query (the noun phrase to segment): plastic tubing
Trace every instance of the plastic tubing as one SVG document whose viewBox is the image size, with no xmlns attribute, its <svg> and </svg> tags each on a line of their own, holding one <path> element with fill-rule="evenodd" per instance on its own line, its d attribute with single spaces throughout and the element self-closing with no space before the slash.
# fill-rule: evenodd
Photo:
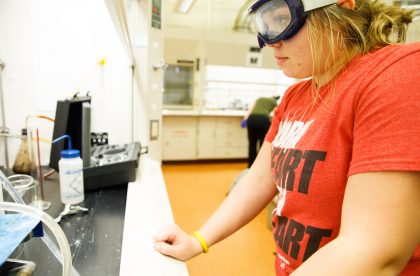
<svg viewBox="0 0 420 276">
<path fill-rule="evenodd" d="M 66 237 L 60 226 L 55 222 L 53 218 L 44 212 L 36 208 L 26 205 L 20 195 L 16 191 L 0 169 L 0 180 L 4 188 L 17 203 L 5 202 L 0 202 L 0 209 L 7 211 L 17 212 L 26 214 L 42 221 L 52 232 L 55 236 L 60 249 L 58 249 L 55 243 L 51 239 L 45 231 L 42 239 L 53 254 L 63 266 L 63 276 L 81 276 L 72 266 L 72 261 L 70 248 Z"/>
<path fill-rule="evenodd" d="M 7 211 L 15 212 L 25 214 L 30 216 L 36 219 L 40 219 L 52 232 L 56 238 L 62 255 L 63 265 L 63 276 L 70 276 L 71 274 L 72 261 L 70 248 L 66 237 L 59 225 L 55 222 L 53 218 L 44 212 L 34 207 L 22 204 L 9 202 L 0 202 L 0 209 Z"/>
</svg>

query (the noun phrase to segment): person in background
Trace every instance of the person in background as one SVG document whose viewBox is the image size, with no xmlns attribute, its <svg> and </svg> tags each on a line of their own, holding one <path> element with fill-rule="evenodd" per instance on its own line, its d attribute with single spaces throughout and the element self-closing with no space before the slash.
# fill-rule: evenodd
<svg viewBox="0 0 420 276">
<path fill-rule="evenodd" d="M 241 127 L 247 127 L 248 143 L 248 168 L 250 168 L 256 157 L 259 149 L 262 145 L 264 141 L 264 138 L 269 128 L 271 123 L 270 114 L 277 105 L 277 100 L 281 97 L 277 96 L 272 97 L 261 97 L 256 100 L 251 108 L 249 108 L 249 111 L 242 121 L 241 123 Z"/>
<path fill-rule="evenodd" d="M 191 236 L 176 225 L 166 227 L 155 234 L 155 250 L 181 260 L 187 260 L 203 252 L 247 224 L 278 194 L 278 201 L 272 217 L 273 233 L 276 249 L 275 270 L 278 275 L 420 275 L 420 76 L 420 43 L 403 44 L 409 24 L 413 17 L 412 12 L 373 0 L 319 0 L 258 0 L 251 6 L 260 45 L 272 47 L 278 65 L 287 76 L 306 80 L 289 87 L 275 111 L 270 129 L 254 163 L 219 207 L 200 229 Z"/>
</svg>

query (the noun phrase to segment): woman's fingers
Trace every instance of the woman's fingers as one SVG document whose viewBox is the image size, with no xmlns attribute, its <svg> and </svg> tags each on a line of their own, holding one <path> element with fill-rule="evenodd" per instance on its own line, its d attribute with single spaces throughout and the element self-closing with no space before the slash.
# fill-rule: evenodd
<svg viewBox="0 0 420 276">
<path fill-rule="evenodd" d="M 157 232 L 154 236 L 155 243 L 154 247 L 156 251 L 160 252 L 162 254 L 173 257 L 177 259 L 185 261 L 201 253 L 202 251 L 200 243 L 193 237 L 189 235 L 176 225 L 172 225 L 162 229 Z"/>
<path fill-rule="evenodd" d="M 158 242 L 160 241 L 172 243 L 176 238 L 182 230 L 176 225 L 172 225 L 164 228 L 155 233 L 154 237 L 153 237 L 156 242 Z"/>
<path fill-rule="evenodd" d="M 155 250 L 164 255 L 173 256 L 171 257 L 175 257 L 176 253 L 174 249 L 175 246 L 172 245 L 164 242 L 156 242 L 154 247 L 155 249 Z"/>
</svg>

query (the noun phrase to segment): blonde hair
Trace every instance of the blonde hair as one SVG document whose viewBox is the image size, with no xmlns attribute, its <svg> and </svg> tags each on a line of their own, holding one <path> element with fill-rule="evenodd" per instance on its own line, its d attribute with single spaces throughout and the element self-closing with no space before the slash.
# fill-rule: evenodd
<svg viewBox="0 0 420 276">
<path fill-rule="evenodd" d="M 308 35 L 313 61 L 313 86 L 325 70 L 325 64 L 331 65 L 326 73 L 332 78 L 357 54 L 363 55 L 369 52 L 391 44 L 397 44 L 405 42 L 408 26 L 412 21 L 412 11 L 402 9 L 398 7 L 384 4 L 376 0 L 361 0 L 356 2 L 356 8 L 352 10 L 336 5 L 331 5 L 325 8 L 315 10 L 310 13 L 307 20 L 308 28 Z"/>
</svg>

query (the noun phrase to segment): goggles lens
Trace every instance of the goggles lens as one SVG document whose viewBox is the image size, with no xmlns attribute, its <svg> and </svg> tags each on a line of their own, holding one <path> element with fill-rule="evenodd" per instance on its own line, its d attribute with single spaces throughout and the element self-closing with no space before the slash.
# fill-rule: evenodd
<svg viewBox="0 0 420 276">
<path fill-rule="evenodd" d="M 254 25 L 257 32 L 263 37 L 268 40 L 274 39 L 280 36 L 286 29 L 290 24 L 292 20 L 292 17 L 290 9 L 286 1 L 282 0 L 275 0 L 271 1 L 268 1 L 259 7 L 256 11 L 254 15 Z"/>
<path fill-rule="evenodd" d="M 253 16 L 254 26 L 258 34 L 258 41 L 261 48 L 268 44 L 274 44 L 281 40 L 285 40 L 290 38 L 299 32 L 299 31 L 305 23 L 309 11 L 336 3 L 336 0 L 258 0 L 250 7 L 249 11 Z"/>
</svg>

